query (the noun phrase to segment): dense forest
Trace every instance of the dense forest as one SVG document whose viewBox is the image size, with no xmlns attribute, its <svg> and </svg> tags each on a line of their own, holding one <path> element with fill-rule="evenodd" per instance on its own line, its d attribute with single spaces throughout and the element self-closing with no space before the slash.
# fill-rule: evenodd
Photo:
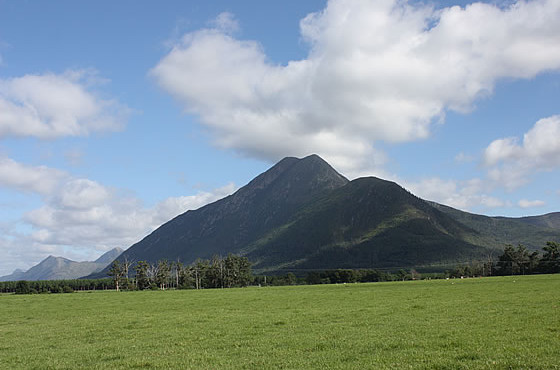
<svg viewBox="0 0 560 370">
<path fill-rule="evenodd" d="M 24 281 L 0 282 L 0 293 L 30 294 L 35 293 L 70 293 L 76 291 L 111 290 L 133 290 L 200 289 L 243 287 L 251 285 L 262 286 L 296 285 L 301 284 L 328 284 L 406 280 L 416 280 L 428 278 L 461 278 L 466 277 L 552 273 L 560 273 L 560 243 L 548 241 L 543 249 L 543 253 L 532 252 L 522 245 L 517 246 L 507 245 L 500 256 L 495 259 L 490 254 L 486 261 L 476 261 L 458 266 L 452 270 L 439 273 L 422 274 L 414 269 L 408 270 L 401 269 L 395 272 L 372 269 L 335 269 L 323 271 L 306 271 L 297 275 L 293 271 L 283 275 L 266 276 L 262 275 L 253 275 L 248 258 L 230 254 L 226 257 L 215 256 L 209 260 L 198 260 L 193 264 L 186 266 L 178 262 L 159 261 L 153 265 L 145 261 L 132 262 L 127 260 L 113 262 L 109 271 L 110 278 L 40 281 Z"/>
</svg>

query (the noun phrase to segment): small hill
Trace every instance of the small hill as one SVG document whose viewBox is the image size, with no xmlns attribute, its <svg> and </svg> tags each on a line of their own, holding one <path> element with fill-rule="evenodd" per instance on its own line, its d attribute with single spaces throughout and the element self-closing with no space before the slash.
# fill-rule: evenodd
<svg viewBox="0 0 560 370">
<path fill-rule="evenodd" d="M 120 255 L 124 251 L 120 248 L 114 248 L 104 254 L 94 262 L 77 262 L 61 257 L 50 256 L 45 259 L 25 272 L 18 270 L 14 271 L 11 275 L 0 277 L 0 281 L 32 280 L 53 280 L 76 279 L 102 270 Z"/>
</svg>

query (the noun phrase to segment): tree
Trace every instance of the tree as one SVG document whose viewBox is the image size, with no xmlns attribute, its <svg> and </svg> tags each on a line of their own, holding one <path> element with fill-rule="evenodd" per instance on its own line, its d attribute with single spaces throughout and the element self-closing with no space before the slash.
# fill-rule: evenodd
<svg viewBox="0 0 560 370">
<path fill-rule="evenodd" d="M 410 271 L 410 275 L 412 280 L 420 280 L 421 278 L 421 274 L 416 271 L 415 269 L 411 269 Z"/>
<path fill-rule="evenodd" d="M 491 251 L 486 257 L 485 261 L 483 262 L 482 269 L 482 275 L 485 276 L 491 276 L 494 270 L 494 257 Z"/>
<path fill-rule="evenodd" d="M 172 273 L 174 277 L 175 287 L 176 288 L 178 289 L 180 285 L 180 277 L 184 268 L 183 264 L 178 259 L 176 262 L 172 263 Z"/>
<path fill-rule="evenodd" d="M 243 286 L 248 286 L 252 281 L 253 277 L 251 269 L 251 264 L 247 257 L 243 257 L 234 255 L 230 253 L 223 261 L 224 271 L 224 284 L 226 287 Z"/>
<path fill-rule="evenodd" d="M 297 283 L 297 278 L 294 273 L 290 272 L 286 274 L 285 279 L 285 283 L 288 285 L 296 285 Z"/>
<path fill-rule="evenodd" d="M 207 272 L 209 268 L 209 260 L 204 260 L 198 259 L 191 268 L 192 270 L 192 274 L 195 279 L 195 289 L 201 289 L 208 286 Z"/>
<path fill-rule="evenodd" d="M 184 289 L 193 287 L 194 283 L 193 273 L 193 269 L 191 268 L 185 268 L 184 266 L 179 270 L 179 274 L 178 287 L 180 289 Z"/>
<path fill-rule="evenodd" d="M 538 271 L 539 261 L 540 263 L 539 252 L 535 251 L 528 255 L 529 260 L 528 262 L 527 273 L 532 274 L 533 274 Z"/>
<path fill-rule="evenodd" d="M 209 287 L 214 288 L 224 288 L 224 260 L 220 257 L 218 255 L 214 255 L 211 261 L 207 271 L 207 276 Z"/>
<path fill-rule="evenodd" d="M 518 274 L 519 270 L 516 262 L 515 249 L 513 245 L 507 244 L 504 249 L 504 253 L 499 257 L 497 264 L 498 271 L 500 275 L 509 275 Z"/>
<path fill-rule="evenodd" d="M 140 261 L 136 264 L 135 268 L 136 276 L 136 283 L 137 289 L 142 290 L 148 288 L 150 285 L 150 283 L 148 275 L 148 271 L 150 267 L 147 261 Z"/>
<path fill-rule="evenodd" d="M 239 286 L 245 287 L 252 283 L 253 279 L 251 264 L 247 257 L 238 256 L 238 270 L 239 268 L 238 282 Z"/>
<path fill-rule="evenodd" d="M 156 280 L 158 273 L 159 264 L 151 264 L 148 266 L 147 275 L 150 287 L 155 287 L 153 286 L 157 285 Z"/>
<path fill-rule="evenodd" d="M 127 255 L 126 257 L 125 255 L 122 263 L 123 264 L 121 264 L 123 272 L 123 276 L 125 280 L 125 284 L 127 289 L 130 289 L 129 284 L 129 272 L 130 268 L 133 264 L 133 261 L 128 259 Z"/>
<path fill-rule="evenodd" d="M 124 273 L 124 270 L 118 260 L 114 260 L 111 266 L 111 267 L 108 272 L 108 275 L 111 276 L 114 282 L 116 290 L 119 291 L 119 284 L 122 277 Z"/>
<path fill-rule="evenodd" d="M 15 288 L 15 294 L 30 294 L 31 292 L 31 290 L 29 282 L 24 280 L 19 280 L 21 281 L 17 281 Z"/>
<path fill-rule="evenodd" d="M 168 284 L 170 278 L 170 274 L 171 270 L 169 264 L 166 259 L 158 262 L 157 271 L 155 279 L 156 284 L 160 287 L 161 290 L 165 290 Z"/>
<path fill-rule="evenodd" d="M 497 264 L 498 268 L 498 272 L 502 275 L 528 274 L 533 273 L 537 266 L 538 262 L 538 252 L 529 253 L 528 249 L 520 243 L 516 249 L 511 245 L 507 245 L 504 249 L 504 253 L 500 256 Z"/>
<path fill-rule="evenodd" d="M 546 273 L 560 273 L 560 244 L 552 241 L 548 241 L 543 249 L 545 253 L 543 255 L 540 261 L 539 266 L 539 271 Z"/>
</svg>

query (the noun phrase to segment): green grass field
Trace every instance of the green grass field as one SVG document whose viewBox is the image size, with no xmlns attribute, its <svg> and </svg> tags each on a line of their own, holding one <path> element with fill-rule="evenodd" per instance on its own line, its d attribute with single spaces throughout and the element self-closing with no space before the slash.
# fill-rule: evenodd
<svg viewBox="0 0 560 370">
<path fill-rule="evenodd" d="M 24 368 L 56 369 L 95 368 L 198 368 L 369 369 L 549 369 L 560 368 L 560 275 L 545 275 L 455 280 L 439 280 L 384 283 L 188 291 L 102 292 L 20 296 L 0 295 L 0 369 Z"/>
</svg>

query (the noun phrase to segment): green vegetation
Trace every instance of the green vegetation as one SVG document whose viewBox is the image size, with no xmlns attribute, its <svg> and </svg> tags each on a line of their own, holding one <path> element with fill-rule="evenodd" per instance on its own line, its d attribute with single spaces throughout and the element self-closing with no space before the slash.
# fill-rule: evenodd
<svg viewBox="0 0 560 370">
<path fill-rule="evenodd" d="M 75 291 L 85 291 L 100 290 L 115 289 L 112 279 L 74 279 L 72 280 L 50 280 L 28 281 L 23 280 L 17 281 L 12 281 L 0 282 L 0 293 L 33 294 L 67 293 Z"/>
<path fill-rule="evenodd" d="M 96 368 L 332 368 L 493 369 L 559 369 L 560 359 L 558 345 L 560 338 L 560 275 L 525 276 L 376 283 L 229 289 L 74 293 L 57 295 L 0 295 L 0 368 L 49 368 L 53 369 Z"/>
<path fill-rule="evenodd" d="M 329 284 L 378 282 L 387 281 L 432 279 L 510 275 L 524 275 L 548 273 L 560 273 L 560 243 L 549 241 L 543 249 L 544 253 L 542 257 L 537 251 L 531 252 L 523 245 L 513 246 L 507 245 L 497 261 L 490 255 L 486 261 L 473 261 L 469 264 L 456 266 L 451 270 L 436 272 L 425 270 L 421 273 L 414 269 L 407 272 L 404 268 L 396 272 L 371 269 L 336 269 L 320 271 L 311 270 L 298 277 L 292 272 L 282 275 L 267 276 L 263 275 L 252 276 L 251 264 L 247 258 L 230 254 L 224 258 L 216 255 L 210 260 L 199 260 L 188 266 L 175 262 L 171 264 L 164 260 L 152 265 L 144 261 L 133 263 L 125 259 L 122 263 L 117 260 L 112 263 L 108 273 L 112 279 L 92 279 L 36 281 L 20 281 L 0 282 L 0 293 L 32 294 L 41 293 L 71 293 L 75 291 L 116 289 L 137 290 L 165 290 L 169 288 L 182 289 L 198 289 L 244 287 L 251 285 L 270 286 L 313 284 Z M 131 269 L 135 272 L 134 276 L 129 276 Z"/>
</svg>

